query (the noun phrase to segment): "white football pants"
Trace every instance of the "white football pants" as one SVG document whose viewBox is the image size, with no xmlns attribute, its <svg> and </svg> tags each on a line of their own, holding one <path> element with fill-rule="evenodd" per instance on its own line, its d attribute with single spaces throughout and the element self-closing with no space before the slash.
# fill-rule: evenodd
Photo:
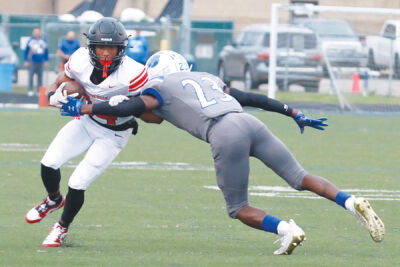
<svg viewBox="0 0 400 267">
<path fill-rule="evenodd" d="M 69 187 L 79 190 L 86 190 L 91 183 L 103 172 L 126 145 L 132 132 L 132 128 L 124 131 L 114 131 L 103 127 L 99 125 L 86 115 L 75 119 L 66 124 L 59 132 L 50 145 L 41 161 L 42 165 L 56 169 L 60 168 L 63 164 L 73 158 L 78 156 L 87 151 L 83 159 L 75 169 L 70 178 L 68 183 Z"/>
</svg>

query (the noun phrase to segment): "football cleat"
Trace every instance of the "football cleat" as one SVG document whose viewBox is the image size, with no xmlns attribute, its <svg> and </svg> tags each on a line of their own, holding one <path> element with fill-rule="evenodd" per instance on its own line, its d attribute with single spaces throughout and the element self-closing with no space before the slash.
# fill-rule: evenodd
<svg viewBox="0 0 400 267">
<path fill-rule="evenodd" d="M 360 197 L 355 199 L 354 203 L 355 213 L 356 216 L 359 220 L 368 230 L 372 238 L 375 242 L 379 242 L 383 241 L 385 233 L 385 229 L 384 224 L 374 211 L 371 206 L 369 202 L 365 199 Z"/>
<path fill-rule="evenodd" d="M 286 234 L 282 235 L 279 239 L 275 241 L 275 243 L 279 241 L 281 242 L 281 246 L 278 250 L 274 251 L 275 256 L 276 255 L 290 255 L 297 246 L 301 246 L 303 242 L 307 239 L 306 238 L 304 231 L 291 219 L 289 222 L 290 229 L 289 230 Z"/>
<path fill-rule="evenodd" d="M 49 197 L 45 198 L 42 202 L 37 205 L 30 210 L 28 212 L 25 216 L 25 220 L 29 223 L 36 223 L 41 221 L 47 214 L 52 212 L 63 207 L 65 203 L 65 199 L 64 196 L 60 196 L 62 197 L 61 202 L 57 203 L 56 202 L 51 200 Z"/>
<path fill-rule="evenodd" d="M 64 242 L 66 238 L 68 231 L 68 229 L 63 227 L 57 222 L 52 227 L 48 235 L 44 240 L 42 244 L 43 247 L 57 247 L 61 246 Z"/>
</svg>

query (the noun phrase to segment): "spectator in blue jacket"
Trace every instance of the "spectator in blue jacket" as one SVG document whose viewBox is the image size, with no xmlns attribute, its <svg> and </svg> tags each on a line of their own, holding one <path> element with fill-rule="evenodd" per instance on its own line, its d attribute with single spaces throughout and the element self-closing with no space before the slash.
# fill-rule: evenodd
<svg viewBox="0 0 400 267">
<path fill-rule="evenodd" d="M 136 61 L 140 63 L 145 64 L 147 60 L 149 57 L 149 47 L 147 38 L 143 36 L 141 36 L 141 32 L 140 30 L 136 30 L 136 35 L 128 39 L 128 43 L 126 51 L 126 55 L 130 57 Z"/>
<path fill-rule="evenodd" d="M 29 79 L 28 96 L 33 96 L 34 94 L 33 77 L 36 73 L 37 77 L 37 84 L 36 93 L 38 93 L 38 87 L 42 86 L 43 80 L 43 69 L 48 66 L 48 45 L 46 41 L 42 36 L 40 28 L 34 28 L 31 37 L 28 41 L 24 53 L 24 65 L 28 68 L 29 74 Z"/>
<path fill-rule="evenodd" d="M 60 57 L 61 59 L 60 70 L 63 71 L 65 63 L 67 62 L 69 58 L 76 50 L 80 48 L 80 44 L 79 40 L 75 37 L 75 32 L 71 31 L 69 31 L 66 36 L 61 42 L 57 51 L 57 53 Z"/>
</svg>

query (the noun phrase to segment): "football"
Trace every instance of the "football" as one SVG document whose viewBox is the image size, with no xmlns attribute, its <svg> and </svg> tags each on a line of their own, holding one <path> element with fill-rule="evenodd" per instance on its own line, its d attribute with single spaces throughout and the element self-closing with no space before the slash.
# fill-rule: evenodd
<svg viewBox="0 0 400 267">
<path fill-rule="evenodd" d="M 78 95 L 74 97 L 81 100 L 83 100 L 85 97 L 85 91 L 83 87 L 79 82 L 75 81 L 70 81 L 66 82 L 64 87 L 63 88 L 63 94 L 66 95 L 71 95 L 77 93 L 78 93 Z"/>
</svg>

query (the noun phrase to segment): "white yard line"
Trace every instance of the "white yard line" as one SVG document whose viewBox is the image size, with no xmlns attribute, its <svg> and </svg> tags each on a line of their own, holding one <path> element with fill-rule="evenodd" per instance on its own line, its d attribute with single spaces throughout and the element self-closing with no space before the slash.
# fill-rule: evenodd
<svg viewBox="0 0 400 267">
<path fill-rule="evenodd" d="M 46 148 L 41 146 L 37 144 L 31 144 L 13 143 L 0 143 L 0 151 L 6 151 L 25 152 L 46 151 Z"/>
<path fill-rule="evenodd" d="M 297 191 L 289 187 L 273 186 L 249 186 L 249 195 L 255 196 L 268 197 L 291 198 L 317 199 L 322 199 L 313 193 L 306 191 Z M 343 191 L 352 193 L 358 196 L 362 196 L 367 198 L 370 200 L 396 201 L 400 201 L 400 190 L 372 189 L 343 189 Z M 218 186 L 203 186 L 204 188 L 214 190 L 219 190 Z"/>
<path fill-rule="evenodd" d="M 17 108 L 18 109 L 38 109 L 39 107 L 39 105 L 38 104 L 34 104 L 26 103 L 25 104 L 19 103 L 0 103 L 0 108 L 11 109 Z"/>
</svg>

